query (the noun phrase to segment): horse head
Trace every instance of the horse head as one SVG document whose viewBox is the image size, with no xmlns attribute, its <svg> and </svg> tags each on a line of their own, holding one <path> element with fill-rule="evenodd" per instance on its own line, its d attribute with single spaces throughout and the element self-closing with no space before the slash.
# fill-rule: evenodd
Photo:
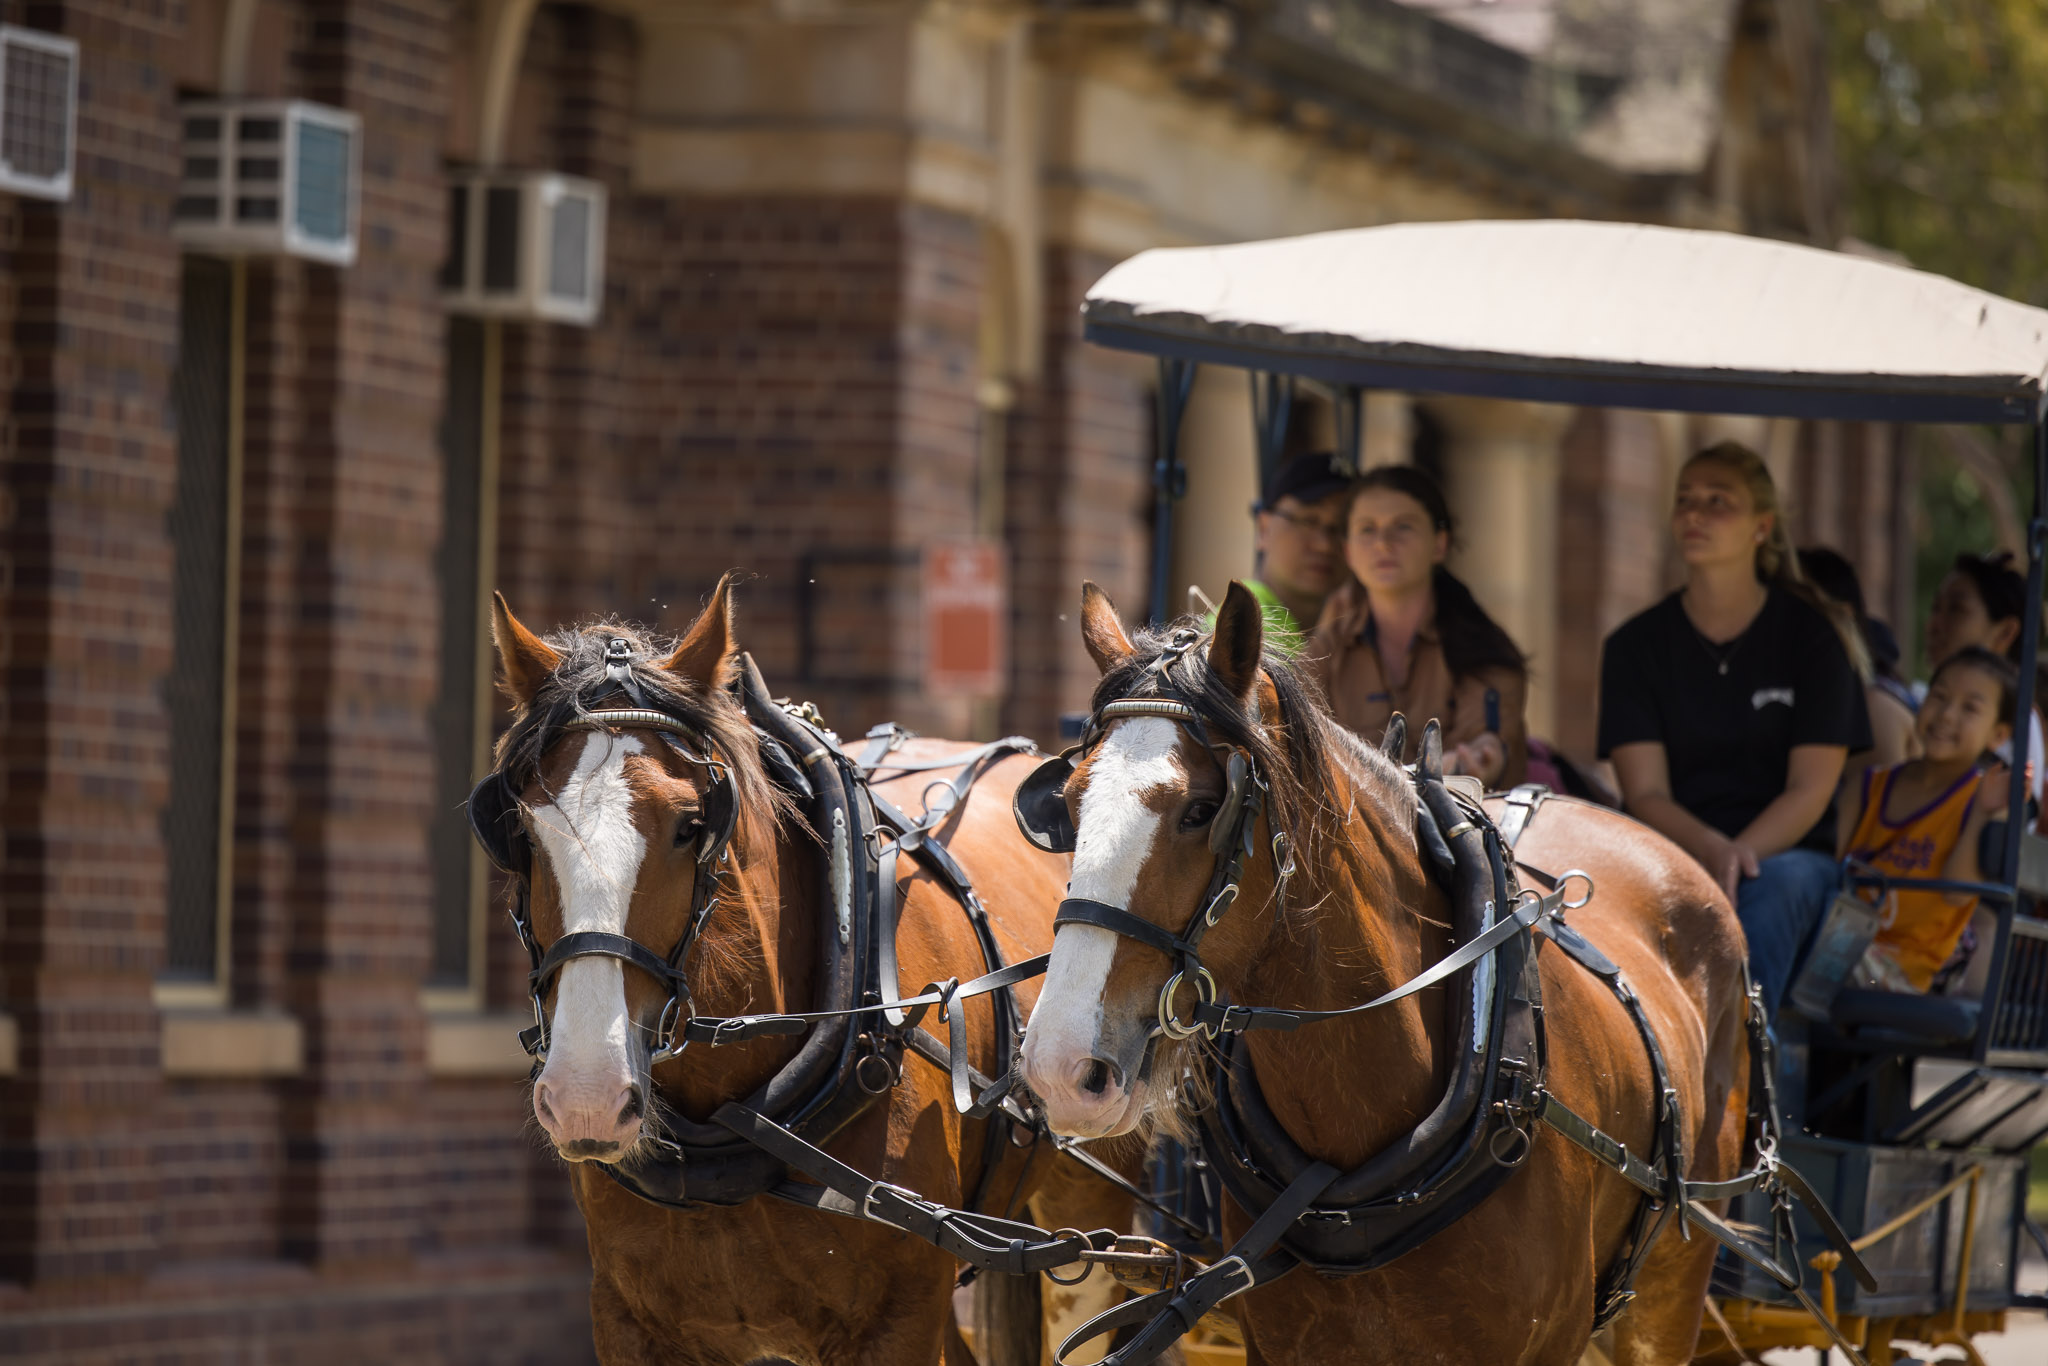
<svg viewBox="0 0 2048 1366">
<path fill-rule="evenodd" d="M 1198 1036 L 1183 1027 L 1197 1000 L 1214 999 L 1217 979 L 1240 980 L 1285 917 L 1256 912 L 1275 903 L 1293 858 L 1274 832 L 1296 829 L 1311 796 L 1296 774 L 1319 771 L 1324 726 L 1284 664 L 1263 659 L 1263 619 L 1256 600 L 1241 584 L 1233 584 L 1206 641 L 1191 629 L 1129 638 L 1107 596 L 1091 583 L 1084 588 L 1082 624 L 1085 643 L 1102 673 L 1088 735 L 1068 766 L 1020 789 L 1019 820 L 1035 840 L 1035 827 L 1072 830 L 1073 868 L 1046 979 L 1023 1047 L 1024 1074 L 1056 1131 L 1085 1137 L 1126 1133 L 1139 1123 L 1158 1074 L 1175 1075 L 1153 1057 L 1161 1034 L 1182 1042 Z"/>
<path fill-rule="evenodd" d="M 613 621 L 537 637 L 497 597 L 493 625 L 503 689 L 516 707 L 515 721 L 497 748 L 497 766 L 471 799 L 471 818 L 488 853 L 520 882 L 526 936 L 535 958 L 536 1053 L 543 1061 L 531 1095 L 535 1117 L 564 1158 L 616 1162 L 655 1123 L 653 1070 L 692 1009 L 691 984 L 709 970 L 705 957 L 732 957 L 732 946 L 705 944 L 747 918 L 734 870 L 763 817 L 772 819 L 775 799 L 762 774 L 756 738 L 728 689 L 736 664 L 728 581 L 721 581 L 704 611 L 679 643 Z"/>
</svg>

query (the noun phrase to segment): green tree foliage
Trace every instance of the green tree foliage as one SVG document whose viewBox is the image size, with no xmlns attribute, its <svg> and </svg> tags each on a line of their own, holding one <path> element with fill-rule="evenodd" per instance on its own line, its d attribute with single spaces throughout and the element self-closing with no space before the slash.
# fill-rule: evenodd
<svg viewBox="0 0 2048 1366">
<path fill-rule="evenodd" d="M 1913 264 L 2025 302 L 2048 305 L 2048 4 L 2040 0 L 1833 0 L 1825 7 L 1831 47 L 1832 94 L 1849 232 L 1905 255 Z"/>
</svg>

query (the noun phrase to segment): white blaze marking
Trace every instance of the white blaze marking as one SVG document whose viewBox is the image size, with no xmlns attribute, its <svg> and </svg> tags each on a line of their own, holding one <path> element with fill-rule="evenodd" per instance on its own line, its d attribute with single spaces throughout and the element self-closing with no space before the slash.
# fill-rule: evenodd
<svg viewBox="0 0 2048 1366">
<path fill-rule="evenodd" d="M 1155 789 L 1182 781 L 1183 772 L 1175 757 L 1180 731 L 1176 724 L 1163 718 L 1143 717 L 1122 721 L 1109 733 L 1093 762 L 1077 819 L 1077 839 L 1068 895 L 1125 909 L 1163 818 L 1144 803 Z M 1102 999 L 1119 936 L 1098 926 L 1070 924 L 1057 931 L 1043 992 L 1029 1025 L 1027 1046 L 1059 1068 L 1094 1054 L 1100 1031 Z"/>
<path fill-rule="evenodd" d="M 565 933 L 596 931 L 623 934 L 647 843 L 632 820 L 633 797 L 623 769 L 627 755 L 645 750 L 640 738 L 593 732 L 553 803 L 532 810 L 532 825 L 553 871 L 561 897 Z M 622 963 L 607 956 L 572 959 L 560 972 L 556 1004 L 549 1030 L 549 1057 L 542 1077 L 572 1105 L 581 1087 L 592 1088 L 591 1105 L 608 1104 L 632 1078 Z"/>
</svg>

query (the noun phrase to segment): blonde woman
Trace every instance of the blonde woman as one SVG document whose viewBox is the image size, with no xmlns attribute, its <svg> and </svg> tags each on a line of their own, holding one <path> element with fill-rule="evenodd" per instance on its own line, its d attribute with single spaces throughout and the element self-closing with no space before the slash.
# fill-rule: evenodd
<svg viewBox="0 0 2048 1366">
<path fill-rule="evenodd" d="M 1614 763 L 1627 811 L 1687 849 L 1721 884 L 1734 903 L 1748 938 L 1752 974 L 1774 1010 L 1838 881 L 1834 800 L 1847 754 L 1873 744 L 1865 700 L 1862 644 L 1842 612 L 1801 579 L 1770 473 L 1755 451 L 1728 441 L 1694 455 L 1680 474 L 1671 525 L 1687 573 L 1684 587 L 1616 629 L 1603 646 L 1599 752 Z"/>
</svg>

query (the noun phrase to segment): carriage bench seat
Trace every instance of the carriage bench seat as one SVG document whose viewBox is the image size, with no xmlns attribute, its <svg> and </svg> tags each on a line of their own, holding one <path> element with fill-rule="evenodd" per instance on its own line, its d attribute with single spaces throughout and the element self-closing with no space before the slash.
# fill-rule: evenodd
<svg viewBox="0 0 2048 1366">
<path fill-rule="evenodd" d="M 1969 1042 L 1976 1036 L 1980 1015 L 1980 1002 L 1974 999 L 1846 987 L 1837 994 L 1830 1009 L 1830 1023 L 1862 1044 L 1893 1043 L 1909 1046 L 1942 1046 Z"/>
</svg>

